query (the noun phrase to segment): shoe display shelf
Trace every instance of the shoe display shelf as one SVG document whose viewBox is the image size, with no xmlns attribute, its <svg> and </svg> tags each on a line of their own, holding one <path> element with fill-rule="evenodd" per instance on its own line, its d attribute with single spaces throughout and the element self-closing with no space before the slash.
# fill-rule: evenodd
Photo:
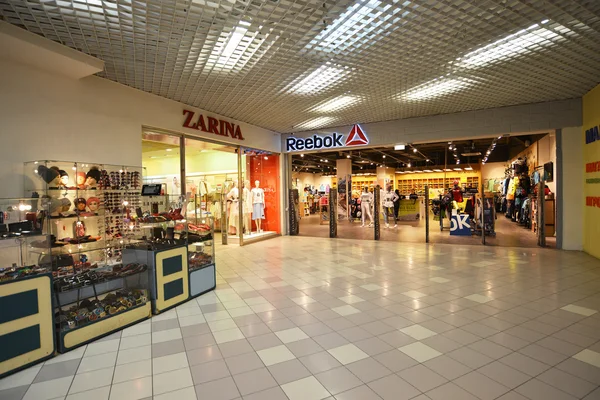
<svg viewBox="0 0 600 400">
<path fill-rule="evenodd" d="M 25 163 L 25 190 L 28 197 L 36 198 L 42 213 L 39 223 L 46 238 L 46 246 L 30 246 L 28 252 L 37 258 L 37 264 L 51 270 L 53 291 L 52 302 L 58 351 L 63 353 L 151 317 L 151 304 L 149 294 L 149 269 L 147 263 L 127 262 L 123 256 L 124 247 L 134 244 L 141 229 L 134 216 L 135 209 L 139 207 L 142 176 L 142 168 L 117 165 L 45 160 Z"/>
<path fill-rule="evenodd" d="M 27 250 L 33 246 L 44 246 L 47 242 L 38 219 L 41 214 L 37 208 L 38 199 L 14 198 L 12 199 L 0 199 L 0 350 L 0 378 L 52 357 L 56 349 L 52 304 L 52 277 L 50 268 L 37 265 L 37 257 Z"/>
</svg>

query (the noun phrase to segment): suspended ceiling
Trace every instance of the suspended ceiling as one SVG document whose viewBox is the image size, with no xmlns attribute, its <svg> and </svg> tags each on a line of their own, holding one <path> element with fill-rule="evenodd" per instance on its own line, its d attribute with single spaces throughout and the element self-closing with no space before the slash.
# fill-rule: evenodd
<svg viewBox="0 0 600 400">
<path fill-rule="evenodd" d="M 595 86 L 600 80 L 600 0 L 340 0 L 173 0 L 169 1 L 91 0 L 0 0 L 0 16 L 6 21 L 103 60 L 106 68 L 99 75 L 135 88 L 280 132 L 292 132 L 326 127 L 413 117 L 579 97 Z"/>
</svg>

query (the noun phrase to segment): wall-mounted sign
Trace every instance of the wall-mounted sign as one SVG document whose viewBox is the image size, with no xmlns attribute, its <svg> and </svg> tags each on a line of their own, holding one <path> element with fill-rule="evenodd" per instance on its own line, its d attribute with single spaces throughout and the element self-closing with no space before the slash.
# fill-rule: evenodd
<svg viewBox="0 0 600 400">
<path fill-rule="evenodd" d="M 328 135 L 314 135 L 308 138 L 300 138 L 292 136 L 286 139 L 286 151 L 288 152 L 308 150 L 314 150 L 365 145 L 369 144 L 369 140 L 368 138 L 360 126 L 357 124 L 352 127 L 350 132 L 346 138 L 344 134 L 335 133 Z"/>
<path fill-rule="evenodd" d="M 589 129 L 585 131 L 586 144 L 589 144 L 594 142 L 600 140 L 600 126 L 596 126 L 594 127 Z"/>
<path fill-rule="evenodd" d="M 216 135 L 229 137 L 240 140 L 245 140 L 242 134 L 240 126 L 230 122 L 210 117 L 205 118 L 201 113 L 196 119 L 195 116 L 196 112 L 188 110 L 183 110 L 183 114 L 186 116 L 182 126 L 191 129 L 200 130 L 207 133 L 212 133 Z"/>
</svg>

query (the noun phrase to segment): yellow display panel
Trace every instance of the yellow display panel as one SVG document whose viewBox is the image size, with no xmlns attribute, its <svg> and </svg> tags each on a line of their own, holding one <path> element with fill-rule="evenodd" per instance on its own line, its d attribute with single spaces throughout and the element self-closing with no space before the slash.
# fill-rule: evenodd
<svg viewBox="0 0 600 400">
<path fill-rule="evenodd" d="M 156 254 L 155 265 L 157 297 L 155 301 L 154 312 L 158 313 L 185 301 L 189 298 L 189 285 L 188 258 L 187 247 L 179 247 L 169 250 L 160 252 Z"/>
<path fill-rule="evenodd" d="M 15 356 L 0 362 L 0 376 L 46 358 L 54 354 L 55 350 L 54 328 L 52 306 L 51 277 L 46 275 L 12 282 L 0 285 L 0 299 L 2 303 L 2 312 L 5 316 L 12 311 L 21 311 L 26 305 L 22 304 L 20 294 L 32 294 L 27 298 L 36 303 L 27 305 L 36 312 L 23 317 L 0 323 L 0 338 L 3 338 L 2 345 L 6 352 L 11 351 Z M 31 337 L 20 334 L 20 332 L 31 332 L 35 332 L 35 345 L 32 346 Z M 15 299 L 15 304 L 11 304 L 11 299 Z M 20 352 L 20 348 L 30 350 Z M 37 342 L 38 338 L 39 331 L 39 347 Z"/>
</svg>

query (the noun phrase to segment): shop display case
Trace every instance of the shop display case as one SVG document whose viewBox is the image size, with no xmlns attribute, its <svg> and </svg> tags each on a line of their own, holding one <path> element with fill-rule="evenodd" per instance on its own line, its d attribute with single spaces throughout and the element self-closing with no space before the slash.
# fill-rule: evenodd
<svg viewBox="0 0 600 400">
<path fill-rule="evenodd" d="M 46 237 L 46 246 L 31 246 L 28 251 L 37 257 L 40 266 L 52 269 L 54 319 L 57 335 L 59 352 L 65 352 L 144 319 L 150 316 L 148 264 L 141 262 L 128 262 L 122 258 L 123 247 L 136 242 L 140 229 L 139 223 L 134 217 L 140 203 L 141 168 L 116 165 L 53 161 L 38 161 L 25 164 L 25 188 L 27 196 L 36 197 L 44 209 L 41 228 Z"/>
<path fill-rule="evenodd" d="M 189 291 L 190 297 L 195 297 L 214 289 L 216 286 L 216 270 L 215 257 L 214 234 L 214 217 L 198 215 L 194 218 L 188 220 L 188 245 Z"/>
<path fill-rule="evenodd" d="M 56 349 L 53 320 L 52 299 L 52 277 L 50 268 L 39 266 L 37 256 L 28 250 L 34 247 L 38 248 L 46 246 L 50 243 L 43 234 L 41 227 L 43 212 L 37 208 L 37 199 L 20 198 L 22 199 L 0 199 L 0 349 L 0 378 L 52 357 Z"/>
<path fill-rule="evenodd" d="M 123 261 L 130 263 L 143 263 L 149 266 L 150 276 L 149 288 L 153 314 L 158 314 L 189 300 L 188 240 L 189 233 L 187 221 L 185 217 L 187 203 L 182 196 L 160 195 L 146 195 L 142 197 L 140 209 L 137 213 L 136 220 L 139 224 L 139 229 L 136 241 L 126 246 L 123 252 Z"/>
</svg>

